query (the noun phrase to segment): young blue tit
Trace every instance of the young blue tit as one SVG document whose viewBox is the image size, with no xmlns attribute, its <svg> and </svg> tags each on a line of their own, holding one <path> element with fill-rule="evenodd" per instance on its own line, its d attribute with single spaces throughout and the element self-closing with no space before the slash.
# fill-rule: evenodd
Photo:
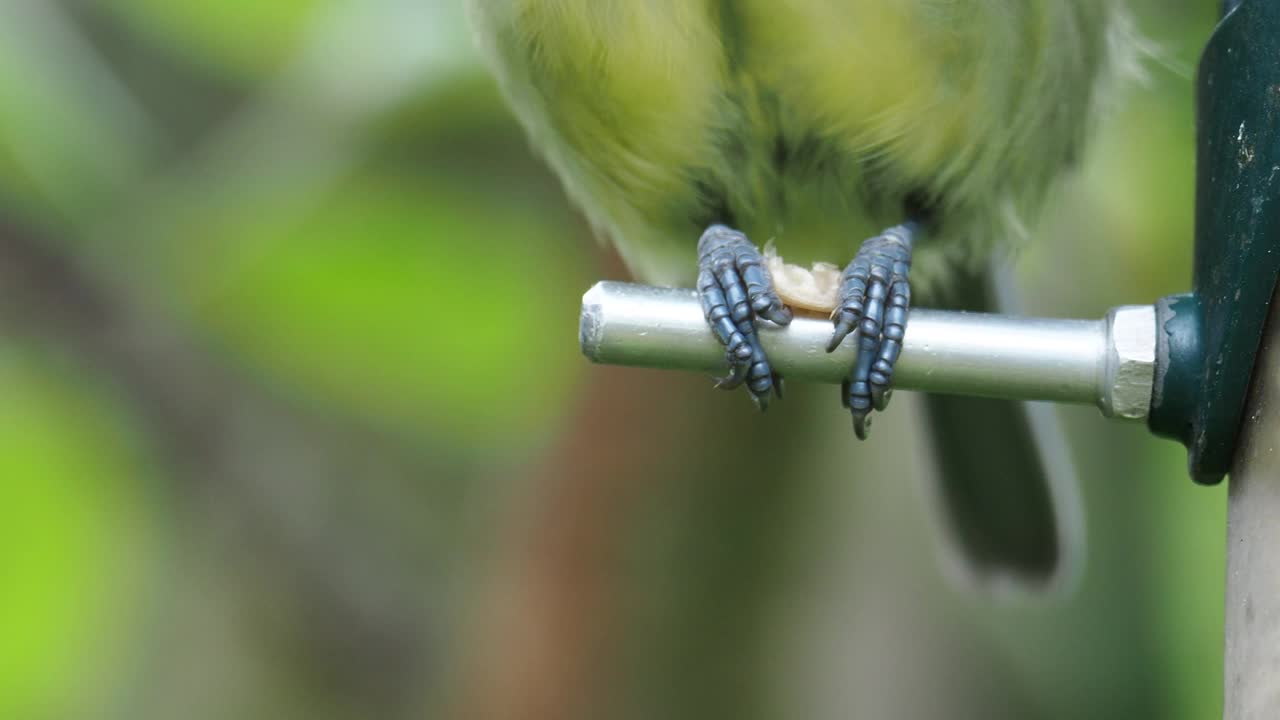
<svg viewBox="0 0 1280 720">
<path fill-rule="evenodd" d="M 871 413 L 885 408 L 912 297 L 976 309 L 990 307 L 986 276 L 993 250 L 1018 242 L 1054 180 L 1079 157 L 1092 110 L 1125 50 L 1124 17 L 1111 0 L 471 0 L 473 20 L 502 87 L 528 133 L 592 223 L 612 240 L 637 277 L 662 284 L 697 284 L 710 330 L 724 345 L 731 370 L 722 387 L 744 386 L 762 409 L 781 384 L 754 332 L 758 322 L 789 323 L 793 306 L 830 312 L 834 327 L 830 348 L 856 341 L 859 355 L 841 391 L 859 438 L 866 438 Z M 1053 417 L 1017 403 L 937 397 L 924 402 L 942 481 L 936 494 L 960 556 L 981 581 L 1005 585 L 1008 578 L 1043 586 L 1055 579 L 1080 541 L 1075 480 L 1062 448 L 1053 446 Z M 807 272 L 764 253 L 754 244 L 768 240 L 792 263 L 835 263 Z"/>
</svg>

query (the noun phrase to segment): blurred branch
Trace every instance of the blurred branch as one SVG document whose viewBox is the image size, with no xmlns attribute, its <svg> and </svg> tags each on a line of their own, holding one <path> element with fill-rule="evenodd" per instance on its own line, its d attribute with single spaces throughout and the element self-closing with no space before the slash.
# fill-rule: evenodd
<svg viewBox="0 0 1280 720">
<path fill-rule="evenodd" d="M 205 513 L 228 513 L 236 531 L 227 536 L 244 555 L 242 567 L 259 571 L 292 603 L 305 640 L 314 643 L 306 657 L 342 664 L 341 672 L 324 673 L 346 684 L 334 690 L 358 697 L 362 705 L 392 711 L 398 704 L 419 701 L 425 662 L 421 589 L 409 582 L 424 572 L 396 558 L 411 554 L 393 546 L 385 518 L 361 517 L 359 504 L 343 491 L 359 479 L 363 493 L 371 490 L 371 482 L 425 476 L 428 471 L 355 427 L 307 420 L 195 348 L 176 328 L 65 256 L 54 239 L 0 211 L 0 321 L 61 343 L 85 364 L 115 381 L 138 412 L 193 508 Z"/>
<path fill-rule="evenodd" d="M 250 205 L 268 198 L 304 212 L 363 157 L 364 128 L 386 111 L 454 73 L 471 59 L 469 38 L 446 34 L 458 24 L 445 21 L 459 10 L 449 3 L 426 3 L 409 0 L 350 0 L 329 5 L 315 17 L 306 41 L 294 58 L 263 86 L 256 98 L 168 171 L 135 185 L 94 235 L 98 251 L 109 255 L 122 246 L 138 248 L 144 256 L 166 249 L 173 237 L 172 229 L 186 226 L 193 216 L 217 212 L 218 208 Z M 271 249 L 260 238 L 253 245 L 237 248 L 234 255 L 246 264 Z"/>
<path fill-rule="evenodd" d="M 141 174 L 157 136 L 155 123 L 121 80 L 111 70 L 59 3 L 53 2 L 0 3 L 0 60 L 15 77 L 39 78 L 38 82 L 0 82 L 0 126 L 9 132 L 7 147 L 44 194 L 60 206 L 66 204 L 66 188 L 94 180 L 100 188 L 125 186 Z"/>
<path fill-rule="evenodd" d="M 505 541 L 492 578 L 482 594 L 452 717 L 487 720 L 575 720 L 608 716 L 616 656 L 622 636 L 619 617 L 627 587 L 624 557 L 637 514 L 656 479 L 666 477 L 689 437 L 677 423 L 662 422 L 687 396 L 665 392 L 671 383 L 658 372 L 593 369 L 575 410 L 555 446 L 531 473 L 535 495 Z M 636 427 L 651 428 L 647 433 L 634 433 Z"/>
</svg>

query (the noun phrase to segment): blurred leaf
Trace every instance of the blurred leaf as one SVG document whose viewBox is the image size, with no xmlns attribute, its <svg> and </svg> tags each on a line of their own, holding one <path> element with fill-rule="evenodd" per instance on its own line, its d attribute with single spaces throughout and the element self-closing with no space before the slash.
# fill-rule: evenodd
<svg viewBox="0 0 1280 720">
<path fill-rule="evenodd" d="M 198 243 L 210 249 L 185 288 L 191 301 L 212 297 L 197 311 L 205 321 L 281 385 L 388 423 L 440 434 L 452 442 L 485 445 L 521 442 L 564 405 L 561 399 L 579 364 L 574 332 L 580 276 L 569 229 L 520 207 L 508 211 L 444 186 L 408 186 L 377 177 L 366 182 L 349 182 L 300 219 L 284 208 L 264 209 L 215 231 L 226 234 L 226 242 Z"/>
<path fill-rule="evenodd" d="M 1191 232 L 1194 220 L 1194 127 L 1191 81 L 1159 70 L 1148 87 L 1133 90 L 1123 111 L 1099 138 L 1093 153 L 1096 182 L 1088 186 L 1094 205 L 1106 215 L 1114 258 L 1117 287 L 1125 285 L 1125 279 L 1141 284 L 1137 289 L 1153 295 L 1185 290 L 1189 286 L 1191 266 Z"/>
<path fill-rule="evenodd" d="M 331 0 L 275 0 L 268 2 L 253 0 L 222 0 L 218 2 L 170 2 L 166 0 L 109 0 L 101 5 L 117 12 L 140 31 L 151 34 L 157 40 L 208 64 L 228 72 L 255 75 L 262 74 L 277 66 L 295 50 L 316 10 L 331 5 Z"/>
<path fill-rule="evenodd" d="M 138 589 L 137 577 L 143 544 L 139 478 L 144 476 L 121 426 L 119 413 L 89 392 L 79 380 L 40 354 L 18 352 L 6 341 L 0 363 L 0 478 L 0 631 L 0 717 L 63 717 L 82 689 L 101 692 L 99 685 L 112 680 L 112 668 L 119 668 L 120 641 Z"/>
</svg>

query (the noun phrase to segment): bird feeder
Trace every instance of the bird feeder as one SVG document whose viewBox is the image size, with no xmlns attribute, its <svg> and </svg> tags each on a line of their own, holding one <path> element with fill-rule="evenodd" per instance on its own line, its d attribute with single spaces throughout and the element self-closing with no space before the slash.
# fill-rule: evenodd
<svg viewBox="0 0 1280 720">
<path fill-rule="evenodd" d="M 1248 0 L 1232 4 L 1203 51 L 1197 78 L 1197 171 L 1194 270 L 1190 292 L 1163 297 L 1152 305 L 1122 306 L 1095 320 L 1066 320 L 913 309 L 894 381 L 898 388 L 1003 398 L 1095 404 L 1108 417 L 1146 421 L 1152 433 L 1181 442 L 1187 448 L 1189 474 L 1196 483 L 1214 486 L 1231 473 L 1227 598 L 1226 717 L 1280 717 L 1280 677 L 1269 669 L 1280 666 L 1280 314 L 1268 321 L 1280 271 L 1280 0 Z M 724 352 L 707 328 L 695 292 L 602 281 L 584 295 L 579 338 L 584 354 L 598 363 L 709 371 L 723 370 Z M 855 362 L 853 343 L 827 354 L 830 322 L 798 318 L 788 327 L 760 327 L 760 339 L 775 368 L 790 379 L 839 383 Z"/>
</svg>

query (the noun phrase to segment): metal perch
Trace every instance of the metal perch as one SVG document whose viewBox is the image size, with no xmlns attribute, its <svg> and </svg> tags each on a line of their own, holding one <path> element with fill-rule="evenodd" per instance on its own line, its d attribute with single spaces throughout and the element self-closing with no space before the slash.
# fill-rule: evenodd
<svg viewBox="0 0 1280 720">
<path fill-rule="evenodd" d="M 1153 306 L 1117 306 L 1099 320 L 1055 319 L 915 309 L 910 312 L 902 354 L 894 374 L 895 388 L 1011 399 L 1095 404 L 1108 417 L 1139 419 L 1147 417 L 1153 389 L 1156 343 L 1156 316 Z M 605 281 L 596 284 L 583 297 L 579 340 L 584 354 L 594 362 L 643 367 L 721 372 L 726 368 L 724 351 L 708 328 L 695 291 Z M 827 319 L 798 317 L 786 328 L 762 322 L 759 329 L 761 341 L 775 367 L 788 379 L 833 383 L 845 380 L 854 364 L 856 343 L 847 340 L 832 354 L 824 350 L 833 328 Z"/>
</svg>

